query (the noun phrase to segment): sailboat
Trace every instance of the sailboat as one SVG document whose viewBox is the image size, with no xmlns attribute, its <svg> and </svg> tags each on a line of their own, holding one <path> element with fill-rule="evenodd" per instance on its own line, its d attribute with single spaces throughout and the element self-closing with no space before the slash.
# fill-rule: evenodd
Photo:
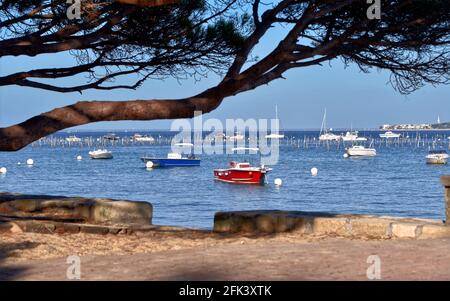
<svg viewBox="0 0 450 301">
<path fill-rule="evenodd" d="M 284 138 L 284 134 L 279 134 L 277 131 L 276 133 L 272 133 L 265 136 L 266 139 L 280 139 Z M 278 113 L 277 104 L 275 107 L 276 118 L 275 116 L 276 120 L 278 120 Z"/>
<path fill-rule="evenodd" d="M 321 129 L 319 135 L 319 140 L 322 141 L 337 141 L 341 139 L 341 136 L 327 132 L 326 123 L 326 116 L 327 112 L 325 107 L 325 109 L 324 114 L 322 122 Z"/>
</svg>

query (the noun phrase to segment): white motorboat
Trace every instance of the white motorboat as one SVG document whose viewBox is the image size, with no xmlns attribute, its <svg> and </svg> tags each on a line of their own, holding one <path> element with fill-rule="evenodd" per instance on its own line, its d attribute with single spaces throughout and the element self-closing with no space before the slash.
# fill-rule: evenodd
<svg viewBox="0 0 450 301">
<path fill-rule="evenodd" d="M 266 139 L 282 139 L 285 137 L 283 136 L 285 135 L 276 133 L 272 133 L 265 136 Z"/>
<path fill-rule="evenodd" d="M 89 152 L 89 156 L 93 159 L 112 159 L 113 157 L 112 152 L 105 149 L 99 149 L 97 150 L 91 151 Z"/>
<path fill-rule="evenodd" d="M 232 141 L 239 141 L 244 140 L 245 137 L 243 137 L 245 136 L 239 133 L 237 133 L 233 136 L 227 136 L 227 140 Z"/>
<path fill-rule="evenodd" d="M 338 141 L 342 138 L 340 137 L 342 136 L 334 134 L 330 133 L 324 133 L 319 136 L 319 140 L 322 141 Z"/>
<path fill-rule="evenodd" d="M 448 154 L 445 150 L 431 150 L 426 157 L 426 163 L 429 164 L 447 164 L 448 162 L 449 155 Z"/>
<path fill-rule="evenodd" d="M 346 149 L 346 154 L 349 156 L 376 156 L 376 150 L 373 148 L 367 148 L 363 146 L 359 145 L 355 145 Z"/>
<path fill-rule="evenodd" d="M 280 134 L 277 130 L 277 132 L 269 134 L 264 137 L 267 139 L 282 139 L 284 138 L 284 134 Z M 275 107 L 275 117 L 277 121 L 278 119 L 278 113 L 277 104 Z"/>
<path fill-rule="evenodd" d="M 402 135 L 398 133 L 394 133 L 391 131 L 387 131 L 387 132 L 379 134 L 379 137 L 382 138 L 398 138 Z"/>
<path fill-rule="evenodd" d="M 78 137 L 74 135 L 70 136 L 69 136 L 65 138 L 66 141 L 70 143 L 77 143 L 81 142 L 81 138 Z"/>
<path fill-rule="evenodd" d="M 367 141 L 367 138 L 363 137 L 359 137 L 358 135 L 358 131 L 349 131 L 351 132 L 346 132 L 346 133 L 343 137 L 342 135 L 342 140 L 345 142 L 365 141 Z"/>
<path fill-rule="evenodd" d="M 138 134 L 134 134 L 133 139 L 137 142 L 153 142 L 156 140 L 151 136 Z"/>
<path fill-rule="evenodd" d="M 337 141 L 341 139 L 341 136 L 339 135 L 334 134 L 330 133 L 327 132 L 326 121 L 326 116 L 327 112 L 325 107 L 325 109 L 324 114 L 322 122 L 321 129 L 319 135 L 319 141 Z"/>
<path fill-rule="evenodd" d="M 103 139 L 111 141 L 118 141 L 119 139 L 119 138 L 116 134 L 112 133 L 110 133 L 108 134 L 104 136 L 103 135 Z"/>
</svg>

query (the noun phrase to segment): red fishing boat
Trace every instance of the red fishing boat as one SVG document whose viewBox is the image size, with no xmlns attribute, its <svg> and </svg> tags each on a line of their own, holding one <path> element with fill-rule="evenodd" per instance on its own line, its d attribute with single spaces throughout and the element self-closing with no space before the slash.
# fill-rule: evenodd
<svg viewBox="0 0 450 301">
<path fill-rule="evenodd" d="M 223 169 L 214 169 L 214 176 L 216 180 L 229 183 L 248 184 L 256 184 L 263 185 L 265 182 L 265 178 L 267 173 L 273 169 L 268 168 L 263 165 L 256 167 L 247 162 L 242 162 L 230 161 L 229 168 Z"/>
</svg>

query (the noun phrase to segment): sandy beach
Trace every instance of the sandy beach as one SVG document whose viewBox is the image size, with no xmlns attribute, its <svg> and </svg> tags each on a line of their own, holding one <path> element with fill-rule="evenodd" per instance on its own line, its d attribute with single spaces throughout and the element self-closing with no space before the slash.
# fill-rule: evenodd
<svg viewBox="0 0 450 301">
<path fill-rule="evenodd" d="M 0 244 L 0 280 L 67 280 L 66 272 L 69 266 L 66 261 L 68 256 L 77 255 L 81 257 L 81 280 L 367 280 L 367 270 L 371 264 L 366 261 L 370 255 L 379 256 L 381 263 L 381 280 L 450 280 L 450 239 L 402 240 L 375 240 L 353 239 L 326 236 L 303 235 L 296 233 L 250 236 L 222 235 L 199 231 L 189 231 L 158 231 L 125 235 L 68 234 L 54 235 L 31 233 L 13 233 L 3 234 Z"/>
</svg>

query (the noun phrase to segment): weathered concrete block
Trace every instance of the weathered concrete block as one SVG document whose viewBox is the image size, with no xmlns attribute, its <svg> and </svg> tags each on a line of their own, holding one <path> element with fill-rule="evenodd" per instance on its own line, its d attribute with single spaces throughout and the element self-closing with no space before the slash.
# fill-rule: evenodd
<svg viewBox="0 0 450 301">
<path fill-rule="evenodd" d="M 79 233 L 80 231 L 80 227 L 78 224 L 68 223 L 57 223 L 56 226 L 55 233 L 60 233 L 58 234 L 67 233 Z"/>
<path fill-rule="evenodd" d="M 96 234 L 105 235 L 109 233 L 109 228 L 104 226 L 90 225 L 81 225 L 80 228 L 80 232 L 85 233 L 92 234 Z"/>
<path fill-rule="evenodd" d="M 23 232 L 32 232 L 46 234 L 50 234 L 55 232 L 56 226 L 52 223 L 45 222 L 31 221 L 16 221 L 15 223 L 21 228 Z"/>
<path fill-rule="evenodd" d="M 251 216 L 234 216 L 233 219 L 232 226 L 234 230 L 232 231 L 235 232 L 242 232 L 246 233 L 257 232 L 257 226 L 255 220 L 255 218 Z"/>
<path fill-rule="evenodd" d="M 305 216 L 296 214 L 282 213 L 277 218 L 277 222 L 275 228 L 275 232 L 281 232 L 294 231 L 305 234 L 309 234 L 313 232 L 313 218 L 309 216 Z"/>
<path fill-rule="evenodd" d="M 316 217 L 306 214 L 304 215 L 300 212 L 269 211 L 265 211 L 260 211 L 223 212 L 216 212 L 214 220 L 214 232 L 250 232 L 273 233 L 277 233 L 289 231 L 294 231 L 306 234 L 313 233 L 314 231 L 314 223 L 315 219 L 323 217 Z M 323 229 L 325 220 L 316 222 L 316 229 Z M 327 221 L 332 224 L 333 222 L 341 227 L 340 220 L 336 219 L 336 221 Z"/>
<path fill-rule="evenodd" d="M 43 218 L 54 221 L 85 222 L 97 224 L 129 224 L 148 225 L 152 223 L 152 217 L 153 209 L 151 204 L 146 202 L 119 201 L 108 199 L 97 199 L 74 197 L 42 196 L 34 195 L 25 195 L 5 193 L 0 193 L 0 216 L 13 216 L 32 219 L 35 218 Z"/>
<path fill-rule="evenodd" d="M 256 217 L 255 224 L 256 229 L 258 232 L 269 233 L 273 233 L 275 230 L 275 226 L 277 222 L 277 217 L 272 215 L 260 215 Z"/>
<path fill-rule="evenodd" d="M 360 237 L 379 238 L 390 238 L 392 235 L 392 231 L 391 227 L 392 221 L 380 218 L 350 218 L 350 230 L 352 236 Z"/>
<path fill-rule="evenodd" d="M 218 232 L 233 232 L 233 226 L 232 228 L 231 218 L 228 214 L 221 212 L 217 212 L 216 214 L 215 212 L 214 220 L 213 231 Z"/>
<path fill-rule="evenodd" d="M 91 212 L 90 221 L 97 223 L 122 224 L 151 224 L 153 209 L 151 204 L 146 202 L 117 201 L 105 200 L 97 200 L 93 206 Z"/>
<path fill-rule="evenodd" d="M 445 222 L 447 225 L 450 225 L 450 177 L 449 175 L 445 175 L 440 177 L 441 182 L 444 187 L 445 193 L 445 213 L 446 217 Z"/>
<path fill-rule="evenodd" d="M 423 225 L 421 229 L 421 232 L 418 238 L 420 239 L 435 238 L 450 237 L 450 227 L 442 225 Z"/>
<path fill-rule="evenodd" d="M 219 232 L 229 232 L 233 233 L 238 232 L 244 232 L 249 233 L 258 231 L 258 226 L 256 222 L 257 213 L 241 212 L 216 212 L 214 219 L 214 231 Z M 264 229 L 264 223 L 263 219 L 260 219 L 260 225 L 261 229 Z"/>
<path fill-rule="evenodd" d="M 394 237 L 401 238 L 415 238 L 418 236 L 420 229 L 418 224 L 410 223 L 393 223 L 392 226 L 392 234 Z"/>
<path fill-rule="evenodd" d="M 339 217 L 335 218 L 321 217 L 315 217 L 313 220 L 313 230 L 314 234 L 333 234 L 341 236 L 345 236 L 349 235 L 348 224 L 348 219 Z"/>
<path fill-rule="evenodd" d="M 312 233 L 317 234 L 324 234 L 342 236 L 363 237 L 380 239 L 397 238 L 412 238 L 441 236 L 439 237 L 450 236 L 450 227 L 441 226 L 439 222 L 435 220 L 425 220 L 408 218 L 392 217 L 380 217 L 364 215 L 338 215 L 323 213 L 312 213 L 297 211 L 263 211 L 217 212 L 214 219 L 214 232 L 251 232 L 274 233 L 293 231 L 306 234 Z"/>
</svg>

